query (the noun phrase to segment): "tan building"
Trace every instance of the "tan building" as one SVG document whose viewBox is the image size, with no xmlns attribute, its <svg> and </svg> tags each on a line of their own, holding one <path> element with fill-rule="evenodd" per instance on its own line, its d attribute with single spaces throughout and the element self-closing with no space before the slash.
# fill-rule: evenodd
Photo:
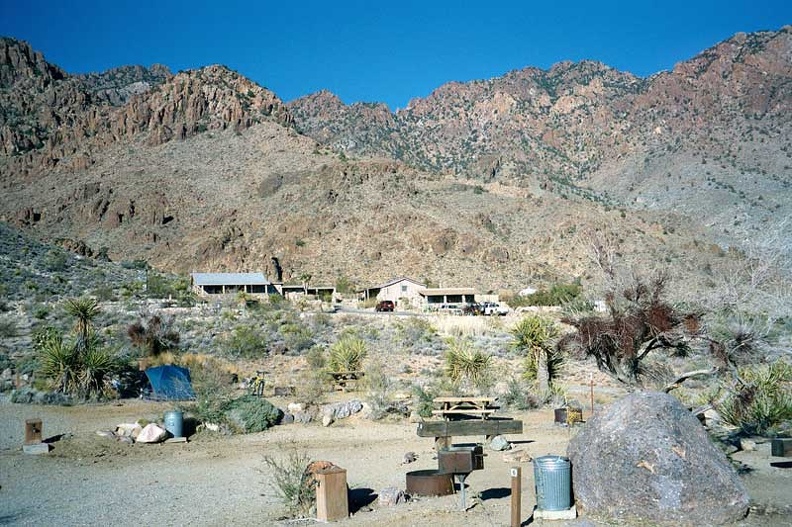
<svg viewBox="0 0 792 527">
<path fill-rule="evenodd" d="M 420 307 L 423 303 L 423 298 L 420 293 L 426 288 L 425 285 L 415 280 L 405 277 L 399 277 L 382 284 L 365 289 L 359 293 L 363 300 L 374 299 L 378 301 L 388 300 L 393 301 L 398 309 L 408 309 L 411 307 Z"/>
</svg>

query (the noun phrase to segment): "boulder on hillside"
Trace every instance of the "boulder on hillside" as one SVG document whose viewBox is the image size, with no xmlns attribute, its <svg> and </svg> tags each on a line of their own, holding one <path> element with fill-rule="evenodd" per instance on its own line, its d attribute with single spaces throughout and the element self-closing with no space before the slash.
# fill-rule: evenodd
<svg viewBox="0 0 792 527">
<path fill-rule="evenodd" d="M 714 445 L 698 420 L 675 398 L 665 393 L 637 392 L 617 401 L 591 419 L 570 443 L 567 452 L 572 465 L 574 497 L 582 512 L 593 515 L 663 524 L 682 525 L 714 525 L 732 522 L 744 517 L 748 509 L 749 497 L 745 487 L 723 452 Z"/>
</svg>

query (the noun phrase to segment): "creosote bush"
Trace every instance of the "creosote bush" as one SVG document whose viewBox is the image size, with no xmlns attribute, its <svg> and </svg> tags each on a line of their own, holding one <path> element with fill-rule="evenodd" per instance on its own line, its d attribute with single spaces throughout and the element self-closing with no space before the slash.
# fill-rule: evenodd
<svg viewBox="0 0 792 527">
<path fill-rule="evenodd" d="M 223 413 L 225 417 L 225 421 L 229 424 L 237 431 L 244 433 L 252 433 L 264 431 L 278 423 L 283 416 L 283 412 L 264 398 L 253 395 L 245 395 L 228 401 L 223 408 Z"/>
<path fill-rule="evenodd" d="M 268 455 L 264 456 L 265 473 L 272 478 L 271 484 L 276 495 L 285 507 L 289 516 L 295 518 L 309 517 L 315 507 L 316 497 L 315 487 L 316 481 L 312 474 L 307 470 L 311 460 L 308 454 L 294 442 L 285 447 L 277 448 L 278 451 L 287 451 L 286 457 L 279 459 Z"/>
</svg>

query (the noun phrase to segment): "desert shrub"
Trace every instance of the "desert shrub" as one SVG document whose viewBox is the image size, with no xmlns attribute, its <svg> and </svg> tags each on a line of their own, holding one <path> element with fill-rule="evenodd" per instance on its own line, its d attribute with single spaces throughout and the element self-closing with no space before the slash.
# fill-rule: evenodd
<svg viewBox="0 0 792 527">
<path fill-rule="evenodd" d="M 532 393 L 521 379 L 513 377 L 508 381 L 506 392 L 499 396 L 499 401 L 510 408 L 521 410 L 528 410 L 537 408 L 541 406 L 541 401 Z"/>
<path fill-rule="evenodd" d="M 233 396 L 234 390 L 232 372 L 217 359 L 213 357 L 200 356 L 202 360 L 192 360 L 192 353 L 182 356 L 182 364 L 189 367 L 193 386 L 196 396 L 194 412 L 197 418 L 203 422 L 214 423 L 225 423 L 224 409 Z"/>
<path fill-rule="evenodd" d="M 238 398 L 232 399 L 226 403 L 223 409 L 223 413 L 226 421 L 235 429 L 243 433 L 253 433 L 263 431 L 278 423 L 283 416 L 283 412 L 264 398 L 253 395 L 245 395 Z"/>
<path fill-rule="evenodd" d="M 434 403 L 433 401 L 436 395 L 432 389 L 428 387 L 424 387 L 416 384 L 412 388 L 413 401 L 415 410 L 421 417 L 427 418 L 432 416 L 432 411 L 434 408 Z"/>
<path fill-rule="evenodd" d="M 98 303 L 92 298 L 67 299 L 64 310 L 75 319 L 73 333 L 66 339 L 58 329 L 47 328 L 35 334 L 33 340 L 40 368 L 39 373 L 53 385 L 56 391 L 84 399 L 105 397 L 111 394 L 107 382 L 122 369 L 123 364 L 113 349 L 104 346 L 97 334 L 93 332 L 92 321 L 99 313 Z"/>
<path fill-rule="evenodd" d="M 361 371 L 363 361 L 368 353 L 367 344 L 365 340 L 353 335 L 346 335 L 332 345 L 329 351 L 328 367 L 332 372 Z"/>
<path fill-rule="evenodd" d="M 320 371 L 326 368 L 327 362 L 324 350 L 321 346 L 313 346 L 306 355 L 306 360 L 310 368 L 315 371 Z"/>
<path fill-rule="evenodd" d="M 449 339 L 449 346 L 445 356 L 445 373 L 452 382 L 461 386 L 468 385 L 482 391 L 491 385 L 493 360 L 491 355 L 473 347 L 472 343 L 468 340 L 456 339 Z"/>
<path fill-rule="evenodd" d="M 514 308 L 524 306 L 560 306 L 572 301 L 579 297 L 582 291 L 580 284 L 576 283 L 558 283 L 553 285 L 548 289 L 542 289 L 532 294 L 525 296 L 515 296 L 509 300 L 509 305 Z"/>
<path fill-rule="evenodd" d="M 259 358 L 267 355 L 267 336 L 258 328 L 247 325 L 238 325 L 233 330 L 230 336 L 226 337 L 223 342 L 224 351 L 234 357 L 241 358 Z"/>
<path fill-rule="evenodd" d="M 720 404 L 715 406 L 725 422 L 737 427 L 745 434 L 766 434 L 776 432 L 782 427 L 792 431 L 792 364 L 784 360 L 780 360 L 768 365 L 742 367 L 739 371 L 740 378 L 746 383 L 741 390 L 734 392 Z"/>
<path fill-rule="evenodd" d="M 299 400 L 309 405 L 314 405 L 322 403 L 327 393 L 331 388 L 331 379 L 326 370 L 314 370 L 303 372 L 299 377 L 296 388 L 296 394 Z"/>
<path fill-rule="evenodd" d="M 437 335 L 437 331 L 427 319 L 419 317 L 410 317 L 397 323 L 396 328 L 397 336 L 405 349 L 415 349 L 430 344 Z"/>
<path fill-rule="evenodd" d="M 9 338 L 17 336 L 17 324 L 12 318 L 0 318 L 0 338 Z"/>
<path fill-rule="evenodd" d="M 166 351 L 175 349 L 178 345 L 180 338 L 179 334 L 173 327 L 172 320 L 168 319 L 164 320 L 157 315 L 152 315 L 147 321 L 139 320 L 127 327 L 127 335 L 133 345 L 141 351 L 143 355 L 155 357 Z"/>
<path fill-rule="evenodd" d="M 58 331 L 46 331 L 36 343 L 39 365 L 39 372 L 43 378 L 49 379 L 56 391 L 84 399 L 108 396 L 108 391 L 106 381 L 121 369 L 122 365 L 111 349 L 101 347 L 97 338 L 91 334 L 85 339 L 65 339 Z"/>
<path fill-rule="evenodd" d="M 291 352 L 297 354 L 310 348 L 314 345 L 314 333 L 311 328 L 303 324 L 295 324 L 285 324 L 279 328 L 287 349 Z"/>
<path fill-rule="evenodd" d="M 286 448 L 288 452 L 284 458 L 280 460 L 267 455 L 263 458 L 266 470 L 272 477 L 272 487 L 282 504 L 286 507 L 288 515 L 295 518 L 310 516 L 316 500 L 315 485 L 315 478 L 307 469 L 310 463 L 310 456 L 295 444 L 292 444 Z M 282 447 L 277 450 L 284 450 Z"/>
<path fill-rule="evenodd" d="M 380 365 L 376 364 L 368 368 L 363 381 L 366 391 L 366 397 L 371 409 L 371 417 L 374 419 L 380 419 L 390 412 L 394 406 L 389 395 L 393 391 L 394 383 L 390 376 L 386 375 Z"/>
</svg>

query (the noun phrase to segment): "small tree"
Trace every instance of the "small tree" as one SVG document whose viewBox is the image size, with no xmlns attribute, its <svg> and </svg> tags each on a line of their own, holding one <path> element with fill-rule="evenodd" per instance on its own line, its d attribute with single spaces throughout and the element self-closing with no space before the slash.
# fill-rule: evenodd
<svg viewBox="0 0 792 527">
<path fill-rule="evenodd" d="M 594 357 L 600 370 L 604 371 L 619 381 L 629 385 L 639 384 L 644 370 L 642 363 L 653 350 L 664 349 L 683 355 L 689 353 L 688 335 L 698 330 L 698 314 L 679 315 L 663 298 L 665 275 L 659 275 L 648 282 L 636 277 L 631 285 L 620 292 L 610 290 L 606 295 L 607 314 L 564 318 L 564 322 L 574 327 L 577 331 L 564 337 L 559 344 L 577 358 Z"/>
</svg>

